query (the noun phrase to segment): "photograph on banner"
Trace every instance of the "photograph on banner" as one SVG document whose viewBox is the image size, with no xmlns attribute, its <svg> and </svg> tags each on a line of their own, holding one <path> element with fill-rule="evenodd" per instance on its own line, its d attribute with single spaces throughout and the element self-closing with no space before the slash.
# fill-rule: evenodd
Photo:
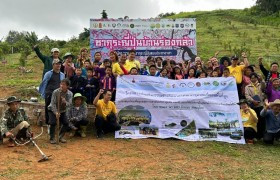
<svg viewBox="0 0 280 180">
<path fill-rule="evenodd" d="M 175 138 L 190 141 L 199 141 L 212 140 L 244 144 L 243 126 L 238 103 L 238 97 L 236 83 L 234 78 L 220 78 L 202 79 L 180 80 L 179 81 L 156 77 L 144 76 L 123 76 L 117 78 L 117 86 L 116 103 L 118 111 L 119 122 L 122 127 L 120 131 L 116 131 L 115 138 L 130 138 L 134 139 L 151 137 L 162 138 Z"/>
<path fill-rule="evenodd" d="M 124 53 L 128 53 L 131 49 L 135 49 L 137 58 L 140 62 L 145 63 L 148 56 L 158 56 L 171 59 L 178 61 L 185 60 L 193 60 L 197 54 L 196 37 L 196 18 L 187 18 L 183 19 L 131 19 L 127 20 L 111 19 L 90 19 L 90 42 L 91 56 L 93 59 L 95 52 L 101 52 L 103 59 L 109 59 L 109 54 L 111 51 L 115 51 L 119 54 Z"/>
</svg>

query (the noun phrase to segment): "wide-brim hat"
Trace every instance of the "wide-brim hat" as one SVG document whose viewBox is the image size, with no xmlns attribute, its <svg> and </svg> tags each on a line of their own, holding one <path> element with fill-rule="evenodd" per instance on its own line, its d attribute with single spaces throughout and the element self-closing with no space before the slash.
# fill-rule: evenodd
<svg viewBox="0 0 280 180">
<path fill-rule="evenodd" d="M 15 96 L 11 96 L 7 98 L 7 104 L 9 104 L 15 102 L 21 102 L 21 100 L 16 98 Z"/>
<path fill-rule="evenodd" d="M 75 57 L 72 53 L 68 52 L 63 56 L 63 59 L 65 59 L 69 56 L 73 57 L 71 58 L 74 59 Z"/>
<path fill-rule="evenodd" d="M 86 97 L 81 95 L 81 93 L 76 93 L 73 98 L 73 104 L 76 98 L 82 98 L 83 102 L 86 102 L 87 100 L 87 98 Z"/>
<path fill-rule="evenodd" d="M 280 99 L 276 99 L 274 102 L 270 102 L 270 107 L 274 106 L 275 105 L 280 105 Z"/>
<path fill-rule="evenodd" d="M 240 103 L 236 103 L 239 105 L 243 104 L 246 103 L 244 104 L 249 104 L 248 100 L 244 99 L 242 99 L 238 102 Z"/>
</svg>

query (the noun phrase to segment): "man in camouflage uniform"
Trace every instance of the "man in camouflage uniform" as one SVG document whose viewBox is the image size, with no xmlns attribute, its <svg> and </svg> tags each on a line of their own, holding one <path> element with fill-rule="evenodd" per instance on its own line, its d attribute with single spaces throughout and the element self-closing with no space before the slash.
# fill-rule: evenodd
<svg viewBox="0 0 280 180">
<path fill-rule="evenodd" d="M 12 96 L 7 99 L 7 104 L 9 107 L 9 109 L 5 111 L 3 116 L 0 121 L 0 130 L 1 136 L 5 138 L 9 138 L 9 142 L 8 146 L 11 147 L 15 146 L 13 139 L 16 138 L 18 139 L 26 137 L 26 132 L 29 127 L 30 126 L 28 122 L 29 120 L 24 110 L 23 109 L 19 109 L 19 104 L 20 100 L 19 100 L 14 96 Z"/>
</svg>

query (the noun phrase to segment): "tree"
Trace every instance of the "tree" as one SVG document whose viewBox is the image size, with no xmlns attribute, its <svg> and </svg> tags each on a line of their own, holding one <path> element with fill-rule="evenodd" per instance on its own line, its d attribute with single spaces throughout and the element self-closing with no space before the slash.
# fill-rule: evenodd
<svg viewBox="0 0 280 180">
<path fill-rule="evenodd" d="M 25 35 L 25 39 L 29 44 L 31 47 L 32 47 L 38 43 L 38 37 L 35 32 L 30 32 L 32 33 L 27 32 Z"/>
<path fill-rule="evenodd" d="M 102 19 L 108 19 L 108 13 L 107 15 L 106 10 L 103 10 L 101 14 L 102 15 Z"/>
<path fill-rule="evenodd" d="M 90 32 L 88 28 L 84 28 L 84 32 L 80 33 L 78 38 L 80 38 L 78 39 L 82 41 L 87 39 L 88 37 L 89 39 L 90 33 Z"/>
<path fill-rule="evenodd" d="M 271 14 L 276 13 L 280 11 L 280 1 L 278 0 L 257 0 L 256 3 L 256 4 L 259 9 L 267 14 Z"/>
<path fill-rule="evenodd" d="M 9 44 L 13 44 L 19 41 L 24 38 L 24 37 L 23 33 L 19 33 L 18 31 L 10 30 L 7 36 L 5 41 L 9 43 Z"/>
</svg>

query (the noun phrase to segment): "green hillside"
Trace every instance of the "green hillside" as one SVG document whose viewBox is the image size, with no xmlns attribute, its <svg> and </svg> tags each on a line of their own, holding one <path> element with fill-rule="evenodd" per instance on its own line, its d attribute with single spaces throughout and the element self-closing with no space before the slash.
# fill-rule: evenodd
<svg viewBox="0 0 280 180">
<path fill-rule="evenodd" d="M 208 11 L 186 12 L 167 17 L 170 18 L 196 18 L 197 22 L 197 39 L 198 55 L 204 59 L 202 60 L 206 60 L 211 56 L 213 56 L 216 51 L 221 51 L 219 56 L 226 55 L 240 54 L 242 50 L 247 51 L 252 62 L 256 60 L 258 56 L 263 56 L 268 62 L 280 60 L 280 17 L 266 16 L 264 17 L 251 15 L 245 10 L 217 10 L 215 11 Z"/>
</svg>

